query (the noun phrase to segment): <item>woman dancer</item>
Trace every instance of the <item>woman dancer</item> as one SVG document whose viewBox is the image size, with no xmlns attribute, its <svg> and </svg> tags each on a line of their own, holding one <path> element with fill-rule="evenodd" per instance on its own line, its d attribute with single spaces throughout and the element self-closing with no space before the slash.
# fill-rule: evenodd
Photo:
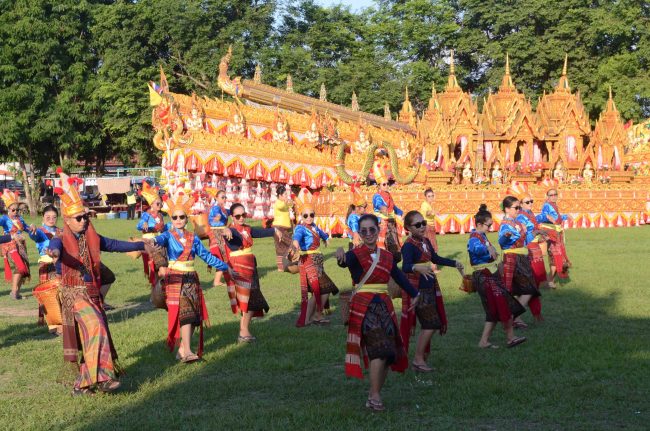
<svg viewBox="0 0 650 431">
<path fill-rule="evenodd" d="M 315 212 L 308 198 L 302 197 L 298 213 L 301 218 L 301 222 L 296 228 L 293 235 L 293 252 L 300 252 L 299 268 L 301 291 L 301 311 L 296 323 L 296 327 L 303 327 L 310 324 L 326 325 L 331 322 L 323 317 L 323 309 L 328 299 L 330 293 L 334 295 L 338 294 L 338 289 L 333 282 L 325 272 L 323 267 L 324 259 L 320 249 L 321 241 L 327 246 L 328 235 L 314 224 Z M 310 193 L 304 188 L 301 193 L 304 197 Z M 313 295 L 308 298 L 309 291 Z"/>
<path fill-rule="evenodd" d="M 538 220 L 542 229 L 548 234 L 548 242 L 549 264 L 550 270 L 547 279 L 549 287 L 556 288 L 555 281 L 555 274 L 561 279 L 568 279 L 568 270 L 572 266 L 567 254 L 565 245 L 564 230 L 562 225 L 564 221 L 570 220 L 569 216 L 564 214 L 560 214 L 557 204 L 558 196 L 558 191 L 555 186 L 551 186 L 547 191 L 546 195 L 547 199 L 542 208 L 541 212 L 538 216 Z"/>
<path fill-rule="evenodd" d="M 142 239 L 152 239 L 158 236 L 163 232 L 167 231 L 168 227 L 164 220 L 164 216 L 161 211 L 162 207 L 162 201 L 159 195 L 159 187 L 151 187 L 145 180 L 141 191 L 141 195 L 147 202 L 150 208 L 145 212 L 143 212 L 140 220 L 136 228 L 143 233 Z M 156 285 L 157 279 L 158 271 L 165 262 L 166 258 L 163 249 L 150 250 L 155 254 L 151 256 L 147 253 L 142 254 L 145 275 L 148 279 L 152 287 Z"/>
<path fill-rule="evenodd" d="M 153 240 L 157 246 L 166 248 L 169 259 L 168 267 L 160 269 L 160 274 L 166 295 L 166 301 L 168 312 L 168 329 L 167 344 L 171 352 L 178 346 L 177 359 L 184 363 L 196 362 L 203 354 L 203 322 L 209 323 L 207 310 L 198 276 L 194 267 L 195 256 L 199 257 L 209 265 L 221 271 L 228 271 L 233 275 L 231 270 L 225 263 L 214 256 L 204 247 L 197 235 L 185 229 L 192 206 L 195 202 L 194 198 L 180 191 L 164 200 L 165 210 L 172 218 L 172 228 L 158 236 Z M 195 327 L 199 327 L 199 344 L 196 355 L 191 350 L 191 338 Z"/>
<path fill-rule="evenodd" d="M 424 193 L 425 197 L 425 201 L 421 203 L 420 212 L 422 216 L 423 216 L 427 223 L 426 228 L 426 237 L 430 242 L 433 248 L 436 253 L 438 252 L 438 247 L 436 237 L 435 223 L 436 221 L 436 213 L 434 209 L 434 202 L 435 196 L 433 191 L 431 188 L 427 188 Z"/>
<path fill-rule="evenodd" d="M 227 227 L 229 212 L 226 208 L 226 195 L 225 191 L 208 188 L 205 191 L 216 199 L 215 203 L 211 208 L 208 217 L 210 227 L 209 238 L 210 252 L 221 261 L 228 262 L 228 250 L 226 243 L 231 237 L 231 232 Z M 213 282 L 213 287 L 223 286 L 221 279 L 223 275 L 222 271 L 217 270 Z M 226 283 L 233 283 L 226 277 Z"/>
<path fill-rule="evenodd" d="M 486 314 L 484 327 L 478 346 L 482 348 L 499 348 L 490 342 L 490 337 L 495 327 L 497 322 L 501 322 L 505 331 L 508 347 L 513 347 L 526 341 L 526 337 L 515 337 L 513 329 L 513 319 L 525 312 L 525 308 L 506 290 L 501 277 L 497 263 L 498 256 L 496 250 L 487 238 L 487 233 L 492 225 L 492 216 L 484 203 L 480 207 L 474 218 L 476 228 L 471 231 L 467 247 L 473 271 L 472 282 L 481 299 L 484 310 Z"/>
<path fill-rule="evenodd" d="M 5 279 L 11 282 L 11 298 L 18 300 L 22 299 L 20 289 L 24 280 L 30 278 L 30 269 L 26 246 L 25 239 L 22 235 L 15 235 L 26 231 L 34 234 L 35 226 L 28 226 L 24 220 L 19 214 L 18 209 L 18 202 L 19 196 L 15 193 L 5 188 L 1 197 L 4 202 L 8 214 L 0 217 L 0 225 L 3 229 L 5 234 L 10 234 L 14 239 L 0 246 L 0 251 L 4 259 Z"/>
<path fill-rule="evenodd" d="M 293 203 L 290 199 L 290 190 L 283 185 L 279 185 L 276 191 L 277 199 L 274 205 L 274 217 L 272 226 L 279 232 L 274 238 L 275 245 L 277 270 L 284 273 L 284 265 L 283 260 L 287 255 L 292 245 L 292 225 L 290 215 L 290 208 L 293 207 Z"/>
<path fill-rule="evenodd" d="M 525 240 L 528 250 L 528 254 L 536 284 L 539 290 L 540 285 L 545 282 L 547 277 L 542 248 L 540 247 L 540 243 L 545 242 L 547 237 L 546 233 L 540 229 L 536 217 L 533 212 L 532 208 L 534 201 L 532 196 L 524 186 L 519 184 L 513 184 L 510 188 L 509 193 L 520 199 L 521 205 L 521 209 L 516 218 L 526 229 L 526 236 Z"/>
<path fill-rule="evenodd" d="M 521 207 L 517 198 L 513 196 L 506 196 L 502 203 L 505 216 L 500 226 L 498 240 L 504 254 L 503 262 L 504 282 L 507 290 L 524 306 L 528 305 L 535 319 L 539 321 L 543 320 L 541 313 L 541 307 L 540 294 L 537 288 L 528 256 L 528 249 L 526 245 L 526 229 L 516 218 Z M 514 328 L 527 328 L 526 324 L 518 316 L 514 323 Z"/>
<path fill-rule="evenodd" d="M 346 218 L 347 235 L 350 240 L 349 245 L 349 249 L 358 246 L 362 243 L 361 239 L 358 233 L 359 223 L 359 218 L 366 212 L 367 203 L 364 197 L 360 194 L 355 187 L 352 191 L 353 195 L 353 201 L 349 206 Z"/>
<path fill-rule="evenodd" d="M 388 294 L 387 285 L 391 277 L 412 297 L 411 308 L 417 307 L 418 293 L 410 284 L 404 273 L 398 268 L 391 253 L 377 246 L 379 231 L 379 219 L 371 214 L 365 214 L 360 219 L 360 227 L 359 232 L 363 241 L 362 245 L 346 252 L 341 248 L 337 249 L 336 256 L 339 266 L 348 268 L 356 288 L 351 300 L 345 361 L 345 372 L 347 376 L 363 379 L 363 372 L 361 366 L 362 358 L 367 369 L 369 365 L 370 388 L 365 406 L 373 411 L 385 411 L 380 392 L 387 376 L 389 365 L 393 371 L 404 372 L 408 366 L 408 359 L 397 324 L 397 320 L 391 300 Z"/>
<path fill-rule="evenodd" d="M 400 327 L 400 332 L 408 354 L 410 334 L 415 331 L 415 316 L 420 322 L 421 330 L 417 340 L 415 356 L 411 365 L 416 371 L 425 372 L 434 371 L 426 362 L 433 334 L 437 331 L 442 335 L 446 333 L 447 327 L 447 321 L 442 294 L 432 264 L 457 268 L 462 276 L 464 267 L 461 262 L 438 256 L 430 241 L 426 236 L 427 222 L 419 211 L 409 211 L 404 218 L 404 224 L 409 236 L 401 250 L 403 259 L 402 270 L 406 273 L 410 284 L 418 290 L 420 299 L 416 308 L 410 311 L 410 297 L 402 291 L 402 313 Z"/>
<path fill-rule="evenodd" d="M 227 243 L 230 250 L 230 258 L 229 263 L 237 274 L 234 278 L 234 289 L 229 288 L 228 292 L 233 313 L 241 312 L 240 329 L 238 339 L 238 343 L 251 343 L 256 341 L 256 337 L 252 335 L 249 329 L 250 322 L 253 317 L 261 317 L 269 311 L 269 306 L 261 291 L 256 258 L 252 251 L 253 243 L 253 238 L 271 237 L 275 235 L 275 228 L 266 229 L 253 227 L 246 224 L 246 214 L 244 206 L 239 203 L 234 203 L 230 209 L 233 222 L 230 228 L 232 232 L 232 237 Z"/>
</svg>

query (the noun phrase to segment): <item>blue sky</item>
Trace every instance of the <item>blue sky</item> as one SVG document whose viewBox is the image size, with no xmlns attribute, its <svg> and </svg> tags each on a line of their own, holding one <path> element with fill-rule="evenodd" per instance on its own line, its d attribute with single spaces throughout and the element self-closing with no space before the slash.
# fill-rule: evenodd
<svg viewBox="0 0 650 431">
<path fill-rule="evenodd" d="M 318 3 L 324 6 L 329 6 L 338 4 L 349 5 L 353 11 L 365 8 L 373 5 L 375 3 L 371 0 L 317 0 L 317 4 Z"/>
</svg>

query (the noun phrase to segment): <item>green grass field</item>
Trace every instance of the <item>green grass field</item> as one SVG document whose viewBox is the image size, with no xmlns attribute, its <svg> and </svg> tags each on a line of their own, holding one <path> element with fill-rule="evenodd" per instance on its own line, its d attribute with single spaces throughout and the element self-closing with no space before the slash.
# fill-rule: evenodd
<svg viewBox="0 0 650 431">
<path fill-rule="evenodd" d="M 519 332 L 528 336 L 528 342 L 514 349 L 482 350 L 476 347 L 485 317 L 478 296 L 459 292 L 460 277 L 454 269 L 444 269 L 439 276 L 450 322 L 447 335 L 434 337 L 430 362 L 436 371 L 431 375 L 390 373 L 382 395 L 388 411 L 374 415 L 364 408 L 368 382 L 344 377 L 343 366 L 346 330 L 336 309 L 331 327 L 294 328 L 299 302 L 299 276 L 276 272 L 272 240 L 257 240 L 256 247 L 263 291 L 272 308 L 270 314 L 250 327 L 259 340 L 255 345 L 237 345 L 238 317 L 231 313 L 224 288 L 213 289 L 204 264 L 199 265 L 212 325 L 206 332 L 206 353 L 201 363 L 182 365 L 165 349 L 166 313 L 151 306 L 141 263 L 123 255 L 103 253 L 103 261 L 114 270 L 118 278 L 106 300 L 118 308 L 107 314 L 121 363 L 127 370 L 120 393 L 72 399 L 70 389 L 55 382 L 62 364 L 61 342 L 36 325 L 36 301 L 28 293 L 24 301 L 11 301 L 6 281 L 0 288 L 0 429 L 158 430 L 163 429 L 350 429 L 609 430 L 613 429 L 640 430 L 650 428 L 650 300 L 647 292 L 649 227 L 626 228 L 568 231 L 569 253 L 574 264 L 570 280 L 555 291 L 543 291 L 543 311 L 546 321 Z M 440 236 L 441 255 L 467 260 L 466 235 Z M 327 250 L 326 270 L 341 288 L 349 288 L 349 272 L 336 266 L 332 253 L 347 242 L 337 238 Z M 96 221 L 97 230 L 106 236 L 126 239 L 135 229 L 134 221 Z M 503 346 L 504 334 L 499 327 L 492 341 Z M 36 261 L 36 248 L 29 248 L 32 261 Z M 532 324 L 529 312 L 523 318 Z M 33 282 L 23 292 L 30 293 Z"/>
</svg>

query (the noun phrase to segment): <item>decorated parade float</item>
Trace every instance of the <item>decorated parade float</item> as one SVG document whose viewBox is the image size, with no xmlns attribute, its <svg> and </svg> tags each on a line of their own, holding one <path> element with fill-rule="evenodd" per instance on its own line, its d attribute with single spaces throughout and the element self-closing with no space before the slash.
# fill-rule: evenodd
<svg viewBox="0 0 650 431">
<path fill-rule="evenodd" d="M 456 80 L 452 53 L 448 81 L 442 93 L 433 88 L 427 109 L 419 116 L 411 105 L 407 88 L 401 110 L 394 119 L 387 104 L 383 117 L 361 111 L 354 93 L 350 108 L 328 102 L 324 83 L 318 99 L 294 93 L 290 75 L 285 90 L 265 85 L 259 65 L 252 79 L 232 78 L 228 69 L 232 53 L 231 49 L 220 61 L 218 83 L 225 96 L 218 99 L 170 92 L 162 68 L 160 85 L 150 83 L 155 147 L 163 152 L 161 182 L 169 191 L 179 187 L 199 193 L 206 187 L 224 188 L 230 201 L 243 202 L 249 215 L 259 219 L 271 217 L 277 184 L 290 185 L 297 194 L 299 188 L 309 188 L 317 205 L 317 223 L 327 231 L 337 235 L 344 231 L 346 211 L 351 200 L 351 187 L 358 187 L 370 203 L 375 190 L 374 177 L 385 173 L 394 183 L 391 191 L 397 205 L 404 210 L 419 208 L 425 188 L 431 187 L 436 192 L 437 230 L 441 233 L 469 231 L 473 226 L 472 216 L 483 201 L 496 214 L 510 181 L 527 182 L 535 198 L 535 211 L 540 208 L 545 198 L 541 180 L 557 180 L 562 211 L 573 215 L 568 227 L 604 227 L 644 225 L 650 219 L 649 122 L 634 126 L 622 122 L 611 93 L 603 112 L 593 128 L 577 93 L 571 91 L 567 74 L 567 59 L 554 92 L 542 95 L 534 111 L 530 101 L 513 85 L 507 57 L 505 74 L 498 89 L 484 100 L 482 112 L 470 94 L 463 91 Z"/>
</svg>

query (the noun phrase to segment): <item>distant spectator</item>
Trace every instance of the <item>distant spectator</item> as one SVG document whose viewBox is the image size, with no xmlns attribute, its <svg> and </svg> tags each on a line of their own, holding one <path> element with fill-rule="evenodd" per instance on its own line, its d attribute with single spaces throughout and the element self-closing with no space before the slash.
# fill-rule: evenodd
<svg viewBox="0 0 650 431">
<path fill-rule="evenodd" d="M 132 221 L 135 217 L 135 208 L 137 200 L 137 195 L 133 189 L 130 189 L 126 194 L 128 208 L 127 213 L 127 219 Z"/>
</svg>

